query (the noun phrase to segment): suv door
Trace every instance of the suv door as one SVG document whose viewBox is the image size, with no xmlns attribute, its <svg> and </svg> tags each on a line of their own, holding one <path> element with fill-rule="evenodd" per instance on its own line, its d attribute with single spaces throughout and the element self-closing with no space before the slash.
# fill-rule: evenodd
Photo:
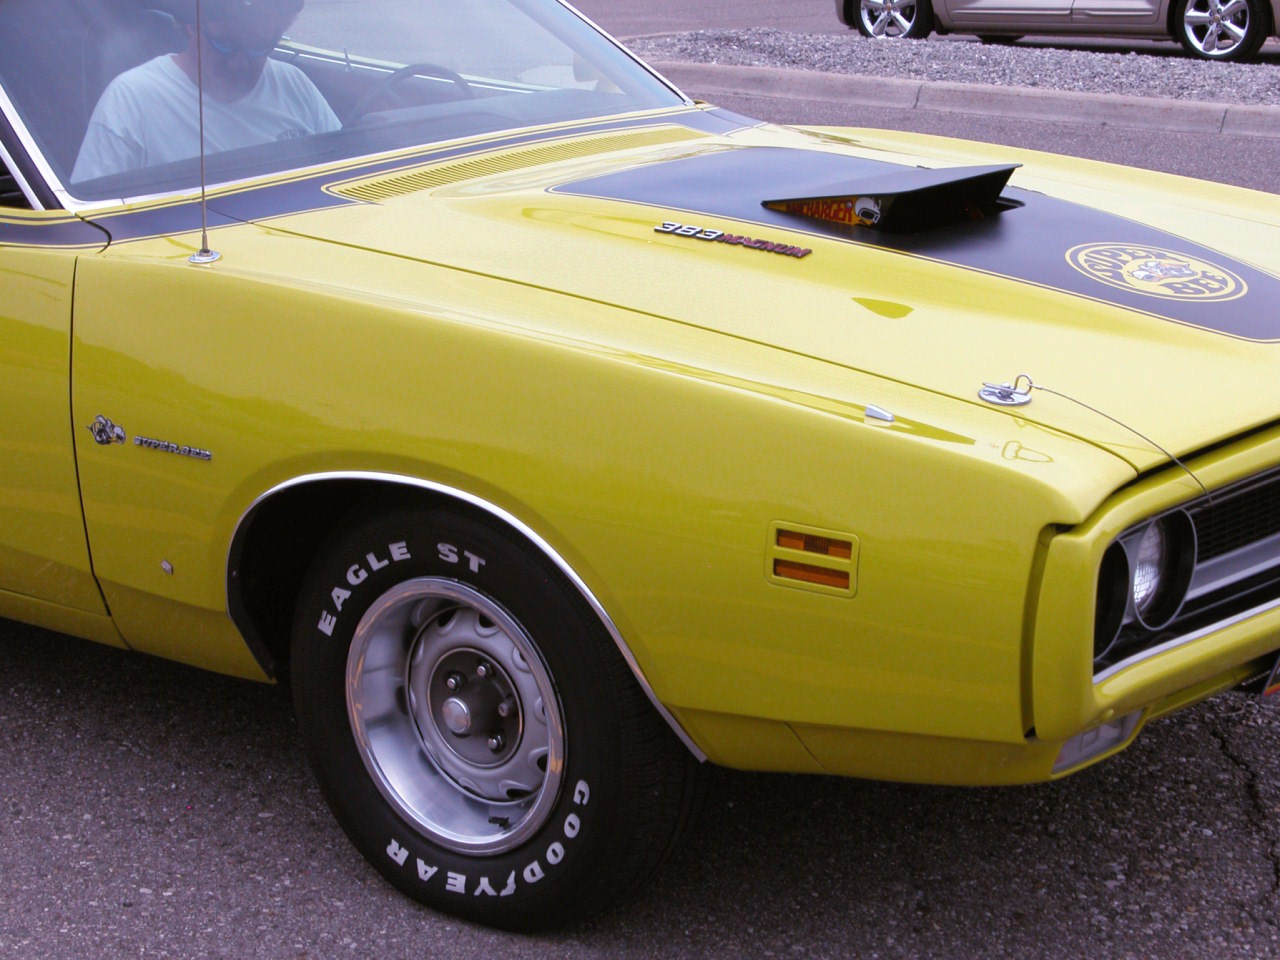
<svg viewBox="0 0 1280 960">
<path fill-rule="evenodd" d="M 1076 24 L 1098 30 L 1104 30 L 1110 26 L 1155 24 L 1161 5 L 1160 0 L 1075 0 L 1072 13 L 1072 20 Z"/>
<path fill-rule="evenodd" d="M 968 28 L 979 29 L 984 26 L 1003 29 L 1033 29 L 1038 25 L 1067 24 L 1071 22 L 1072 0 L 945 0 L 948 23 Z"/>
</svg>

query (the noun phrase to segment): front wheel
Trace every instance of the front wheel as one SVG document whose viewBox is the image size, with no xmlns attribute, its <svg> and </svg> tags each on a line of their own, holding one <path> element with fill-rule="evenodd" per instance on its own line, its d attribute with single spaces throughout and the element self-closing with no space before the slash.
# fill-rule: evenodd
<svg viewBox="0 0 1280 960">
<path fill-rule="evenodd" d="M 929 0 L 858 0 L 860 6 L 856 26 L 860 33 L 865 37 L 896 39 L 900 38 L 913 39 L 926 37 L 933 29 L 933 16 Z"/>
<path fill-rule="evenodd" d="M 1252 57 L 1265 41 L 1267 25 L 1266 13 L 1259 0 L 1179 0 L 1174 16 L 1178 39 L 1187 51 L 1200 58 L 1212 60 L 1238 60 Z"/>
<path fill-rule="evenodd" d="M 292 649 L 294 696 L 304 743 L 325 797 L 358 849 L 389 881 L 424 904 L 473 920 L 514 930 L 553 926 L 600 910 L 648 879 L 671 848 L 696 796 L 697 764 L 652 709 L 599 620 L 551 562 L 508 529 L 481 517 L 404 507 L 366 510 L 332 539 L 314 564 L 299 602 Z"/>
</svg>

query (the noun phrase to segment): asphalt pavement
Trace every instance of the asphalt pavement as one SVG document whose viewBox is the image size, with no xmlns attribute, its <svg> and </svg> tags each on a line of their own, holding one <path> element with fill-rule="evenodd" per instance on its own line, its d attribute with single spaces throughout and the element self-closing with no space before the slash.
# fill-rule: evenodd
<svg viewBox="0 0 1280 960">
<path fill-rule="evenodd" d="M 915 110 L 1062 123 L 1073 123 L 1280 140 L 1280 107 L 1109 95 L 1019 87 L 827 73 L 793 69 L 686 62 L 657 62 L 652 65 L 680 87 L 698 91 L 713 99 L 729 96 L 835 102 L 847 107 L 858 105 L 891 109 L 901 113 Z"/>
<path fill-rule="evenodd" d="M 48 960 L 322 958 L 590 958 L 702 960 L 733 957 L 824 958 L 1231 958 L 1280 956 L 1278 916 L 1280 705 L 1233 693 L 1154 724 L 1122 755 L 1058 783 L 1007 789 L 940 788 L 708 769 L 708 801 L 688 841 L 649 890 L 610 914 L 561 933 L 530 937 L 494 932 L 432 913 L 399 896 L 359 858 L 330 816 L 304 763 L 286 690 L 234 680 L 0 620 L 0 958 Z"/>
<path fill-rule="evenodd" d="M 303 760 L 287 690 L 237 681 L 0 620 L 0 957 L 16 960 L 114 960 L 118 958 L 457 958 L 718 958 L 722 957 L 1203 958 L 1280 956 L 1280 774 L 1280 706 L 1233 693 L 1151 726 L 1130 751 L 1059 783 L 1022 788 L 969 790 L 708 770 L 708 801 L 688 841 L 649 890 L 609 915 L 557 934 L 523 938 L 474 927 L 422 909 L 398 895 L 359 858 L 329 814 Z"/>
</svg>

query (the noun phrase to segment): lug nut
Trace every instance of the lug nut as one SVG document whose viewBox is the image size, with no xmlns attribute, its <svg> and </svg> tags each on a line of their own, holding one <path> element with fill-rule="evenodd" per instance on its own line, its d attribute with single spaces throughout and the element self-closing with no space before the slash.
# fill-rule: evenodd
<svg viewBox="0 0 1280 960">
<path fill-rule="evenodd" d="M 482 679 L 488 677 L 491 671 L 491 667 L 485 662 L 480 662 L 476 668 L 476 675 Z"/>
<path fill-rule="evenodd" d="M 505 737 L 500 733 L 495 733 L 488 738 L 487 743 L 488 747 L 492 752 L 496 753 L 502 750 L 505 745 Z"/>
<path fill-rule="evenodd" d="M 446 688 L 451 691 L 456 691 L 462 687 L 465 682 L 465 680 L 461 674 L 455 672 L 450 674 L 445 681 Z"/>
<path fill-rule="evenodd" d="M 497 713 L 499 717 L 505 719 L 511 716 L 514 706 L 513 700 L 509 698 L 500 703 L 497 708 Z"/>
</svg>

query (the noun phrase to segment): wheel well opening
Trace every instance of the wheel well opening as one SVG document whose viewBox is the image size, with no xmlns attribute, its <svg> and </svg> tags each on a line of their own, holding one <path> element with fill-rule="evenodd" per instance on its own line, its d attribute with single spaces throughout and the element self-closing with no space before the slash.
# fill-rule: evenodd
<svg viewBox="0 0 1280 960">
<path fill-rule="evenodd" d="M 444 499 L 429 491 L 368 480 L 331 479 L 285 488 L 255 506 L 239 527 L 230 552 L 227 575 L 228 608 L 234 622 L 266 672 L 277 679 L 287 679 L 291 635 L 297 600 L 307 573 L 323 545 L 342 525 L 348 514 L 375 499 L 383 501 L 389 509 L 403 504 L 428 505 Z"/>
<path fill-rule="evenodd" d="M 552 577 L 557 569 L 575 582 L 586 612 L 593 611 L 617 648 L 621 659 L 657 712 L 699 761 L 707 758 L 653 692 L 607 615 L 562 562 L 514 518 L 502 516 L 464 495 L 421 485 L 408 478 L 332 477 L 281 488 L 255 505 L 241 523 L 231 544 L 227 574 L 228 611 L 268 676 L 287 681 L 293 623 L 305 580 L 322 549 L 357 513 L 372 509 L 444 509 L 502 527 L 531 546 Z"/>
</svg>

